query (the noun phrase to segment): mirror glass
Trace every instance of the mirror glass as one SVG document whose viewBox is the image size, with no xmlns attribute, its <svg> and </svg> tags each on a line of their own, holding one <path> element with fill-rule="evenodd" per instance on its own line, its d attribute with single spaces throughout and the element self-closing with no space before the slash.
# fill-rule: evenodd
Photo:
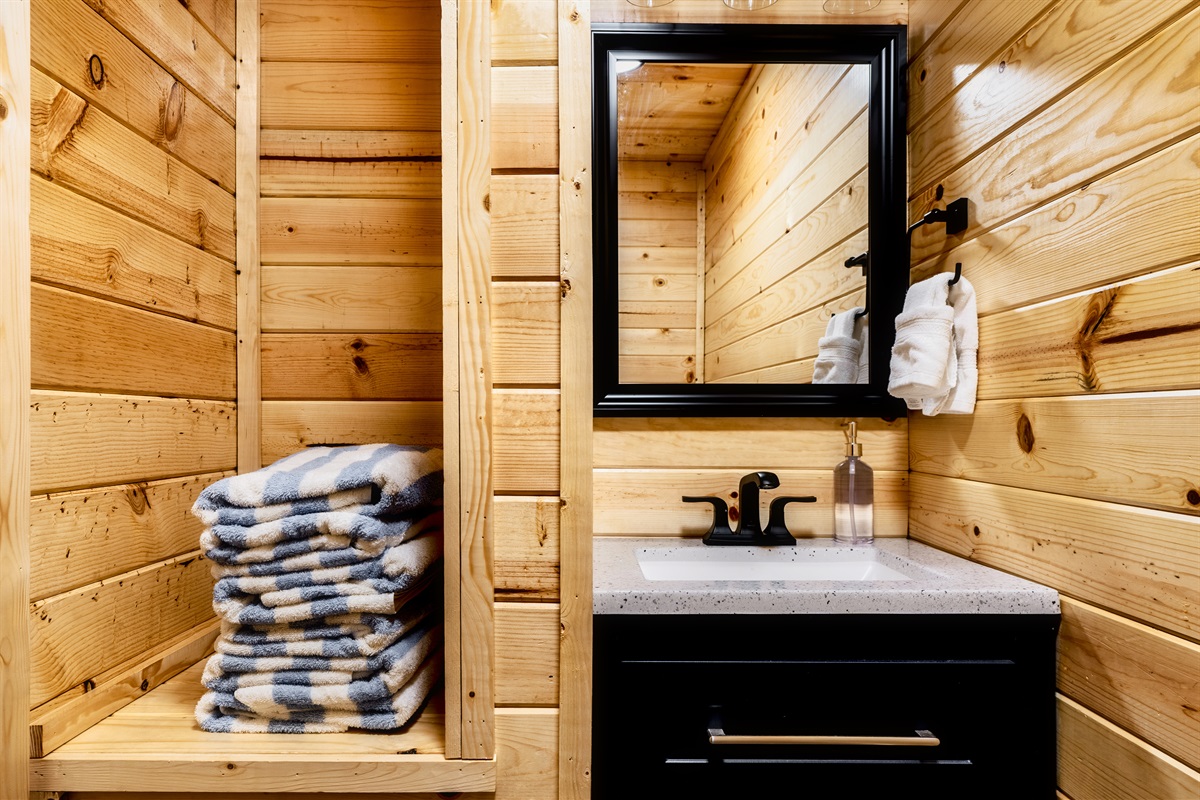
<svg viewBox="0 0 1200 800">
<path fill-rule="evenodd" d="M 865 273 L 843 262 L 868 250 L 867 200 L 869 65 L 842 63 L 634 63 L 618 64 L 617 74 L 619 382 L 625 384 L 666 383 L 857 383 L 868 379 L 869 348 L 862 348 L 852 361 L 843 355 L 866 343 Z M 838 358 L 830 358 L 831 343 L 817 370 L 818 343 L 826 334 L 840 334 Z"/>
<path fill-rule="evenodd" d="M 598 415 L 896 415 L 902 405 L 885 395 L 887 360 L 907 282 L 902 82 L 905 34 L 902 26 L 780 25 L 594 25 L 593 85 L 595 332 L 595 410 Z"/>
</svg>

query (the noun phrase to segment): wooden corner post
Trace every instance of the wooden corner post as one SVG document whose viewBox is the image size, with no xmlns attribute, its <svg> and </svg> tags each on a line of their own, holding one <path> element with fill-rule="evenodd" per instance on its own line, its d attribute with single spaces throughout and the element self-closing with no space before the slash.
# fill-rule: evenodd
<svg viewBox="0 0 1200 800">
<path fill-rule="evenodd" d="M 28 593 L 30 489 L 30 213 L 30 5 L 22 0 L 0 0 L 0 798 L 24 798 L 28 795 L 29 717 L 29 678 Z"/>
</svg>

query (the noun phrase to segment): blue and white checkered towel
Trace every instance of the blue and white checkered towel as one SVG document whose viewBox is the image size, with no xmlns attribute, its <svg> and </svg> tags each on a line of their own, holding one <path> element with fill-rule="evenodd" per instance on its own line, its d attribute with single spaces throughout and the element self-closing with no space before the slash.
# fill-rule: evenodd
<svg viewBox="0 0 1200 800">
<path fill-rule="evenodd" d="M 344 510 L 360 515 L 379 518 L 407 516 L 440 503 L 442 484 L 442 450 L 386 444 L 370 444 L 338 447 L 312 447 L 286 457 L 263 469 L 223 479 L 206 488 L 193 506 L 193 511 L 206 526 L 240 526 L 245 528 L 290 517 Z"/>
</svg>

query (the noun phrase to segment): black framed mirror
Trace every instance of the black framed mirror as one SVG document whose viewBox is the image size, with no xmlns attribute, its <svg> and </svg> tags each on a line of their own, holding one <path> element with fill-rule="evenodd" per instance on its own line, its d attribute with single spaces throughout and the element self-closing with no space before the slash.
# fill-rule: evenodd
<svg viewBox="0 0 1200 800">
<path fill-rule="evenodd" d="M 906 57 L 905 27 L 862 25 L 692 25 L 624 24 L 592 26 L 593 79 L 594 412 L 597 416 L 900 416 L 905 404 L 886 394 L 890 350 L 908 282 L 903 76 Z"/>
</svg>

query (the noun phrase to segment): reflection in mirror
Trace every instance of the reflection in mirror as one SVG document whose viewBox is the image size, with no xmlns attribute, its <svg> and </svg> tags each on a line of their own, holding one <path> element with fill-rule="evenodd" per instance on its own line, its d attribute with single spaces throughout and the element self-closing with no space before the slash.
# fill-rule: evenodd
<svg viewBox="0 0 1200 800">
<path fill-rule="evenodd" d="M 617 85 L 619 381 L 626 384 L 657 383 L 804 384 L 816 382 L 855 383 L 867 380 L 866 316 L 854 314 L 866 306 L 864 269 L 844 267 L 847 258 L 867 251 L 870 66 L 844 63 L 705 63 L 651 62 L 618 66 Z M 818 341 L 827 335 L 821 361 L 818 367 Z"/>
</svg>

